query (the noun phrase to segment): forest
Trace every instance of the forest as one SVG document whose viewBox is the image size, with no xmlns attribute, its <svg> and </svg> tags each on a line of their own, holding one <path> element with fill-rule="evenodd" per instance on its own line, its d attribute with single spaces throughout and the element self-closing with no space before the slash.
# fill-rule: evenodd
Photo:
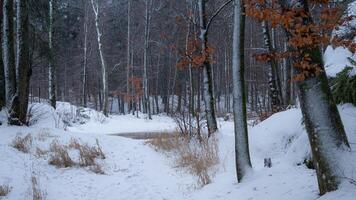
<svg viewBox="0 0 356 200">
<path fill-rule="evenodd" d="M 0 38 L 2 46 L 0 53 L 0 159 L 0 199 L 18 200 L 22 199 L 43 200 L 69 199 L 133 200 L 137 199 L 196 200 L 202 199 L 221 200 L 239 199 L 244 200 L 286 199 L 297 200 L 353 200 L 356 193 L 356 63 L 356 0 L 331 1 L 327 0 L 0 0 Z"/>
</svg>

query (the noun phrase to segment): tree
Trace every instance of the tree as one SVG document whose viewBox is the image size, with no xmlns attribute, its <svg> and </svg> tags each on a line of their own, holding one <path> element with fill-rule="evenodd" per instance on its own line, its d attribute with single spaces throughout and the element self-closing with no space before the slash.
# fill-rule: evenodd
<svg viewBox="0 0 356 200">
<path fill-rule="evenodd" d="M 13 0 L 4 0 L 3 5 L 3 27 L 2 40 L 3 46 L 2 50 L 5 75 L 6 94 L 7 104 L 10 105 L 16 92 L 16 71 L 15 61 L 14 38 L 14 29 L 13 31 L 14 24 L 13 20 L 14 18 L 14 12 L 13 8 L 14 2 Z"/>
<path fill-rule="evenodd" d="M 17 0 L 17 32 L 16 30 L 17 36 L 17 61 L 16 65 L 17 71 L 17 90 L 16 95 L 18 98 L 18 104 L 11 104 L 18 113 L 18 118 L 19 122 L 15 122 L 15 124 L 20 125 L 27 124 L 27 115 L 29 95 L 29 85 L 31 73 L 30 61 L 29 42 L 29 2 L 26 0 Z"/>
<path fill-rule="evenodd" d="M 56 106 L 56 68 L 54 64 L 54 60 L 53 43 L 53 0 L 49 0 L 49 13 L 48 30 L 48 34 L 49 42 L 48 40 L 49 50 L 48 68 L 49 70 L 49 88 L 48 86 L 49 92 L 49 98 L 51 105 L 55 110 Z"/>
<path fill-rule="evenodd" d="M 247 122 L 246 103 L 245 81 L 244 60 L 244 41 L 245 23 L 244 6 L 241 0 L 234 0 L 234 21 L 233 44 L 233 63 L 232 67 L 233 85 L 233 106 L 234 120 L 235 142 L 235 152 L 236 166 L 237 178 L 239 182 L 241 181 L 251 167 L 251 164 L 249 151 L 248 134 Z"/>
<path fill-rule="evenodd" d="M 300 0 L 294 1 L 280 0 L 281 11 L 272 7 L 260 11 L 256 6 L 255 2 L 249 1 L 249 15 L 261 20 L 268 20 L 277 25 L 281 25 L 285 30 L 288 40 L 288 48 L 289 52 L 265 57 L 266 60 L 286 57 L 292 57 L 294 69 L 296 75 L 294 78 L 297 84 L 299 98 L 305 126 L 307 131 L 312 152 L 313 161 L 316 168 L 319 189 L 321 195 L 337 189 L 341 181 L 342 173 L 342 166 L 338 166 L 338 156 L 346 151 L 350 149 L 347 137 L 336 105 L 331 93 L 327 77 L 324 69 L 324 65 L 320 45 L 324 42 L 329 42 L 331 38 L 319 33 L 326 27 L 334 27 L 333 21 L 337 15 L 331 10 L 326 9 L 322 13 L 325 23 L 323 24 L 318 24 L 314 22 L 309 7 L 308 1 Z M 323 4 L 326 1 L 317 1 L 313 3 Z"/>
<path fill-rule="evenodd" d="M 2 47 L 0 50 L 0 112 L 3 106 L 4 107 L 6 104 L 6 98 L 5 81 L 5 77 L 4 66 L 2 56 Z M 4 1 L 0 0 L 0 27 L 2 27 L 3 21 L 3 2 Z M 2 31 L 0 31 L 0 41 L 2 38 Z"/>
<path fill-rule="evenodd" d="M 108 116 L 108 102 L 109 98 L 108 83 L 108 75 L 106 63 L 102 45 L 102 33 L 100 27 L 100 19 L 99 21 L 100 14 L 99 10 L 100 12 L 99 6 L 100 8 L 99 0 L 91 0 L 91 2 L 93 10 L 95 17 L 95 23 L 97 34 L 98 50 L 99 50 L 101 65 L 102 84 L 103 90 L 103 96 L 104 94 L 103 101 L 103 114 L 107 116 Z"/>
</svg>

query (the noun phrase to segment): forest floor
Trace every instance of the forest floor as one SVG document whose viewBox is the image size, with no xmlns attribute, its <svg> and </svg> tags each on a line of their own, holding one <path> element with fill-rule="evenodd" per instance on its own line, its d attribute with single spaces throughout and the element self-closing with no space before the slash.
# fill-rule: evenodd
<svg viewBox="0 0 356 200">
<path fill-rule="evenodd" d="M 197 183 L 196 178 L 185 170 L 175 166 L 170 156 L 156 151 L 143 140 L 132 139 L 116 135 L 122 133 L 153 133 L 175 131 L 175 122 L 167 116 L 153 116 L 153 120 L 147 120 L 143 114 L 138 118 L 131 115 L 103 117 L 100 113 L 90 110 L 83 110 L 80 118 L 78 118 L 76 108 L 65 103 L 60 103 L 56 112 L 52 111 L 49 107 L 43 104 L 33 105 L 33 124 L 29 127 L 12 127 L 5 125 L 0 126 L 0 185 L 8 185 L 11 189 L 10 193 L 2 199 L 15 200 L 32 199 L 34 193 L 39 193 L 44 199 L 51 200 L 63 199 L 68 200 L 198 200 L 236 200 L 311 200 L 319 198 L 316 177 L 314 170 L 308 169 L 302 162 L 311 154 L 306 133 L 301 124 L 302 120 L 300 110 L 295 108 L 274 115 L 260 124 L 250 128 L 250 144 L 253 170 L 246 178 L 243 183 L 237 184 L 235 174 L 233 125 L 231 121 L 219 120 L 219 132 L 217 136 L 219 144 L 219 163 L 210 184 L 200 187 Z M 105 174 L 97 174 L 89 167 L 82 167 L 76 164 L 72 167 L 64 168 L 58 168 L 49 164 L 52 154 L 48 151 L 53 140 L 62 145 L 71 143 L 75 139 L 83 144 L 87 143 L 92 146 L 96 146 L 97 139 L 106 159 L 96 159 Z M 339 107 L 352 147 L 356 150 L 356 108 L 351 105 L 344 105 Z M 338 191 L 327 194 L 320 199 L 325 200 L 349 200 L 354 199 L 356 192 L 356 185 L 352 184 L 350 180 L 345 180 Z M 32 141 L 28 146 L 27 153 L 20 152 L 12 146 L 15 136 L 22 137 L 31 134 Z M 348 168 L 356 170 L 356 154 L 352 151 L 347 158 Z M 73 150 L 68 153 L 74 162 L 79 164 L 78 153 Z M 272 168 L 264 168 L 264 158 L 272 158 Z M 346 172 L 345 176 L 352 179 L 356 179 L 356 173 Z M 1 112 L 0 121 L 6 121 L 6 112 Z"/>
</svg>

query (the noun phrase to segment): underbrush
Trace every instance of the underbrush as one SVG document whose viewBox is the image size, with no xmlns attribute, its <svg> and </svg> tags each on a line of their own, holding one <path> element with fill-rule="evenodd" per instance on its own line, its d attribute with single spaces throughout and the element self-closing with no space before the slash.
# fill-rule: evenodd
<svg viewBox="0 0 356 200">
<path fill-rule="evenodd" d="M 11 144 L 11 146 L 21 152 L 25 153 L 29 153 L 32 143 L 33 139 L 31 135 L 29 134 L 28 134 L 24 137 L 16 136 L 13 140 Z"/>
<path fill-rule="evenodd" d="M 4 197 L 8 195 L 11 191 L 11 187 L 7 185 L 0 185 L 0 197 Z"/>
<path fill-rule="evenodd" d="M 215 174 L 219 160 L 218 140 L 214 137 L 203 137 L 198 139 L 182 136 L 178 133 L 174 134 L 163 134 L 153 139 L 148 140 L 146 143 L 152 147 L 157 151 L 173 155 L 174 161 L 174 165 L 178 168 L 184 169 L 191 174 L 197 177 L 197 181 L 199 188 L 212 182 L 212 178 Z"/>
<path fill-rule="evenodd" d="M 84 143 L 80 142 L 76 139 L 72 138 L 68 144 L 61 144 L 57 139 L 53 139 L 49 146 L 49 148 L 43 149 L 38 146 L 33 144 L 35 140 L 40 142 L 44 142 L 48 139 L 54 137 L 49 134 L 49 132 L 40 132 L 36 137 L 32 137 L 31 134 L 27 134 L 26 136 L 22 137 L 18 135 L 12 141 L 10 145 L 14 148 L 21 152 L 29 154 L 34 154 L 38 158 L 48 158 L 48 163 L 58 168 L 79 167 L 86 168 L 93 172 L 97 174 L 105 174 L 105 173 L 102 167 L 97 161 L 98 159 L 102 159 L 102 160 L 106 158 L 103 152 L 98 140 L 96 140 L 96 145 L 89 145 L 88 143 Z"/>
</svg>

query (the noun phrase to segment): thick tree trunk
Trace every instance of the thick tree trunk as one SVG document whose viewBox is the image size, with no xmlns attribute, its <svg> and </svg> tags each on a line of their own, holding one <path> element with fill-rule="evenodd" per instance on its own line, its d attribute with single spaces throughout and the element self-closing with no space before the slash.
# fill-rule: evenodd
<svg viewBox="0 0 356 200">
<path fill-rule="evenodd" d="M 206 4 L 206 0 L 199 0 L 199 9 L 200 25 L 200 29 L 201 27 L 200 33 L 202 49 L 202 54 L 205 58 L 202 65 L 203 69 L 203 89 L 204 87 L 203 93 L 204 99 L 207 124 L 209 136 L 218 130 L 216 118 L 215 113 L 215 102 L 213 94 L 213 86 L 212 69 L 210 61 L 210 57 L 208 47 L 207 21 Z"/>
<path fill-rule="evenodd" d="M 127 82 L 126 90 L 126 94 L 127 96 L 131 97 L 130 82 L 130 78 L 131 70 L 132 66 L 130 65 L 131 63 L 131 0 L 128 0 L 127 21 L 127 57 L 126 76 L 126 84 Z M 132 100 L 130 97 L 128 101 L 127 103 L 128 107 L 128 113 L 130 113 L 132 108 Z"/>
<path fill-rule="evenodd" d="M 246 106 L 246 101 L 244 65 L 244 38 L 245 24 L 244 7 L 241 0 L 234 0 L 234 22 L 233 45 L 233 64 L 232 68 L 233 86 L 233 106 L 235 134 L 235 152 L 236 166 L 237 178 L 239 182 L 241 181 L 251 167 L 251 163 L 250 159 L 248 137 L 247 121 Z"/>
<path fill-rule="evenodd" d="M 306 79 L 297 83 L 299 98 L 304 121 L 310 142 L 314 164 L 316 168 L 319 190 L 321 195 L 337 189 L 341 181 L 340 179 L 343 175 L 342 166 L 339 166 L 338 158 L 343 151 L 349 150 L 349 143 L 336 105 L 333 99 L 329 86 L 327 77 L 324 69 L 321 51 L 318 46 L 313 48 L 299 48 L 297 52 L 301 52 L 303 56 L 308 54 L 311 59 L 311 63 L 321 67 L 322 72 L 318 76 L 313 75 L 306 77 Z M 307 1 L 299 0 L 290 5 L 288 1 L 281 1 L 284 8 L 293 8 L 294 5 L 298 5 L 298 9 L 302 9 L 308 15 L 303 18 L 303 25 L 313 24 Z"/>
<path fill-rule="evenodd" d="M 4 0 L 3 9 L 3 36 L 2 40 L 3 46 L 2 51 L 3 49 L 3 57 L 5 77 L 6 93 L 7 104 L 10 106 L 16 92 L 16 70 L 15 61 L 14 38 L 14 20 L 13 22 L 14 16 L 14 0 Z"/>
<path fill-rule="evenodd" d="M 16 64 L 17 72 L 17 89 L 15 97 L 11 105 L 11 109 L 9 123 L 13 125 L 22 125 L 27 124 L 27 114 L 29 95 L 29 84 L 31 72 L 30 71 L 30 66 L 29 43 L 29 5 L 28 1 L 24 0 L 17 0 L 17 47 L 17 66 Z"/>
</svg>

